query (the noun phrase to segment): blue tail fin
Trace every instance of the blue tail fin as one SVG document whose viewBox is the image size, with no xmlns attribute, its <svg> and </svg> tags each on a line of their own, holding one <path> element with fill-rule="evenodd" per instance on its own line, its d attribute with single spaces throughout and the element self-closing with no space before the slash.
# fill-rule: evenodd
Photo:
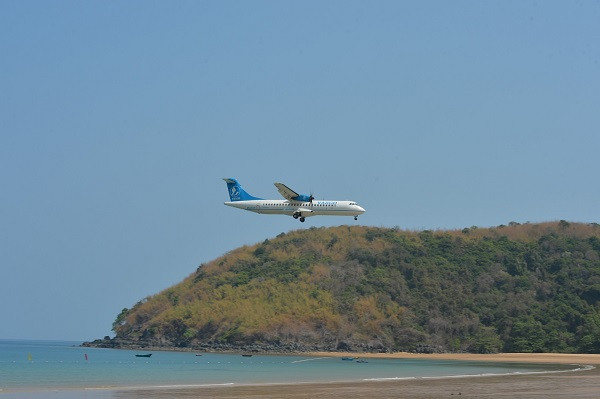
<svg viewBox="0 0 600 399">
<path fill-rule="evenodd" d="M 249 194 L 244 190 L 236 179 L 232 178 L 222 178 L 226 181 L 229 193 L 230 198 L 231 202 L 236 201 L 261 200 L 260 199 Z"/>
</svg>

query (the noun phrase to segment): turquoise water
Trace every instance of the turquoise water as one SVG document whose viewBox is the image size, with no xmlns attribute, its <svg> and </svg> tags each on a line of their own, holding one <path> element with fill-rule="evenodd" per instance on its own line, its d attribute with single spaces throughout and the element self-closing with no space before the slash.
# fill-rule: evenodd
<svg viewBox="0 0 600 399">
<path fill-rule="evenodd" d="M 281 356 L 263 356 L 243 357 L 237 354 L 205 354 L 198 356 L 189 352 L 154 351 L 151 358 L 138 358 L 134 355 L 147 352 L 139 351 L 87 348 L 80 348 L 78 342 L 0 340 L 0 399 L 10 393 L 26 391 L 49 391 L 69 389 L 123 388 L 178 386 L 198 386 L 216 384 L 260 384 L 347 381 L 370 379 L 384 379 L 534 372 L 565 369 L 565 366 L 530 364 L 505 364 L 477 362 L 394 359 L 368 359 L 368 363 L 363 364 L 331 357 Z"/>
</svg>

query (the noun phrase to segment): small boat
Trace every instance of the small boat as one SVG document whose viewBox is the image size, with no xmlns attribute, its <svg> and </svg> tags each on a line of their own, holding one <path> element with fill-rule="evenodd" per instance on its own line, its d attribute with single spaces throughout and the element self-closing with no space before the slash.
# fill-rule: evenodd
<svg viewBox="0 0 600 399">
<path fill-rule="evenodd" d="M 151 353 L 149 354 L 138 354 L 134 355 L 137 357 L 144 358 L 149 358 L 153 355 Z"/>
<path fill-rule="evenodd" d="M 341 360 L 348 361 L 352 361 L 359 358 L 355 357 L 342 357 Z"/>
<path fill-rule="evenodd" d="M 201 354 L 195 354 L 195 356 L 199 357 L 200 356 L 204 356 Z"/>
<path fill-rule="evenodd" d="M 363 359 L 360 359 L 355 362 L 360 363 L 367 363 L 369 362 Z"/>
<path fill-rule="evenodd" d="M 243 357 L 251 357 L 254 355 L 250 354 L 242 354 Z"/>
</svg>

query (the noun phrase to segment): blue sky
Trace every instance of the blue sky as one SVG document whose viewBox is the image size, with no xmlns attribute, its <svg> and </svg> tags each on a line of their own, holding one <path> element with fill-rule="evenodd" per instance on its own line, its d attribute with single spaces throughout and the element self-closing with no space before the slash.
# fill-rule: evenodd
<svg viewBox="0 0 600 399">
<path fill-rule="evenodd" d="M 342 224 L 399 227 L 407 229 L 445 229 L 564 219 L 581 222 L 598 222 L 600 123 L 600 3 L 596 1 L 417 1 L 413 2 L 165 1 L 5 1 L 0 4 L 0 316 L 0 338 L 87 340 L 107 335 L 119 311 L 182 280 L 200 265 L 244 244 L 252 244 L 295 229 Z M 266 198 L 279 198 L 273 182 L 280 180 L 301 193 L 313 192 L 317 199 L 352 199 L 368 210 L 361 218 L 310 217 L 303 225 L 290 217 L 258 215 L 223 206 L 228 197 L 223 177 L 236 177 L 250 194 Z"/>
</svg>

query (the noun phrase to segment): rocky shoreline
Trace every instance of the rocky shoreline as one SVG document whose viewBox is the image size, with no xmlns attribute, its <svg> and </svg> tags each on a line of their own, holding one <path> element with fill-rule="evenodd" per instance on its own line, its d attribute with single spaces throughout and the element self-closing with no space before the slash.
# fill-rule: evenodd
<svg viewBox="0 0 600 399">
<path fill-rule="evenodd" d="M 392 352 L 390 349 L 382 346 L 374 346 L 362 344 L 351 345 L 344 342 L 340 342 L 334 347 L 314 345 L 309 345 L 298 343 L 262 343 L 238 344 L 215 342 L 204 342 L 183 346 L 174 345 L 170 342 L 148 341 L 136 341 L 118 338 L 111 338 L 107 336 L 102 339 L 98 339 L 93 341 L 82 343 L 83 347 L 107 348 L 114 349 L 147 350 L 163 350 L 189 352 L 199 351 L 206 352 L 229 353 L 254 353 L 277 354 L 309 353 L 322 352 L 336 352 L 345 353 L 345 352 L 382 354 Z M 418 345 L 412 353 L 442 353 L 441 348 L 427 345 Z"/>
</svg>

